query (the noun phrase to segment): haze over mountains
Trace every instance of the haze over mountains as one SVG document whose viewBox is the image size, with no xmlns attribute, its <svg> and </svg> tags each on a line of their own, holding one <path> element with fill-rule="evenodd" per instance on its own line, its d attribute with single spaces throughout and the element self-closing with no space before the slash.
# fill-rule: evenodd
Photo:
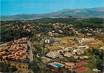
<svg viewBox="0 0 104 73">
<path fill-rule="evenodd" d="M 3 21 L 10 20 L 31 20 L 43 18 L 66 18 L 70 16 L 77 18 L 104 18 L 104 7 L 99 7 L 101 8 L 93 8 L 79 9 L 66 9 L 59 11 L 50 13 L 42 14 L 21 14 L 17 15 L 5 16 L 1 16 L 1 20 Z"/>
</svg>

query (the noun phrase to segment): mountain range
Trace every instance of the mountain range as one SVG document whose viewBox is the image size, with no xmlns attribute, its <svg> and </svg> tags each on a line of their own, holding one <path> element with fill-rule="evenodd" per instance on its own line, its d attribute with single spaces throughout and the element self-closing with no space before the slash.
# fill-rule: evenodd
<svg viewBox="0 0 104 73">
<path fill-rule="evenodd" d="M 5 16 L 1 16 L 0 19 L 1 21 L 12 20 L 31 20 L 43 18 L 66 18 L 72 16 L 70 17 L 81 18 L 104 18 L 104 7 L 101 7 L 97 8 L 92 8 L 78 9 L 66 9 L 55 12 L 48 13 L 44 14 L 21 14 L 15 15 Z"/>
</svg>

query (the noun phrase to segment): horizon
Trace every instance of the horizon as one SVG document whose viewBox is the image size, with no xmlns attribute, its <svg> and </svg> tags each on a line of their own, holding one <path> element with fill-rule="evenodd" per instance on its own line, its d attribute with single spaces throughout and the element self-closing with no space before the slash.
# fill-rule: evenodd
<svg viewBox="0 0 104 73">
<path fill-rule="evenodd" d="M 14 0 L 16 1 L 12 0 L 0 0 L 1 4 L 0 10 L 1 10 L 0 16 L 4 16 L 19 15 L 34 14 L 43 14 L 55 12 L 66 9 L 82 9 L 91 8 L 95 8 L 104 7 L 104 0 L 93 0 L 95 1 L 89 0 L 63 0 L 57 1 L 59 0 L 55 1 L 57 0 L 28 0 L 30 1 L 26 0 L 21 0 L 23 1 L 19 0 Z"/>
<path fill-rule="evenodd" d="M 42 13 L 34 13 L 30 14 L 32 13 L 29 13 L 25 14 L 27 13 L 17 14 L 5 15 L 0 15 L 0 17 L 5 16 L 10 16 L 23 15 L 33 15 L 31 14 L 36 15 L 41 15 L 51 13 L 57 12 L 65 10 L 75 10 L 80 9 L 78 8 L 73 9 L 69 8 L 71 9 L 64 9 L 52 12 Z M 94 8 L 79 8 L 81 9 L 92 9 Z M 97 8 L 104 8 L 104 7 L 94 7 Z"/>
</svg>

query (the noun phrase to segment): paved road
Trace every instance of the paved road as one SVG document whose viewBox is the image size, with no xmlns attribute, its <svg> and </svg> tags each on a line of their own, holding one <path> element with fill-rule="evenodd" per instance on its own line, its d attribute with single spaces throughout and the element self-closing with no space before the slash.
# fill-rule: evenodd
<svg viewBox="0 0 104 73">
<path fill-rule="evenodd" d="M 27 42 L 29 46 L 29 51 L 30 57 L 29 55 L 30 61 L 33 61 L 33 54 L 32 49 L 33 49 L 32 45 L 30 41 L 27 41 Z"/>
</svg>

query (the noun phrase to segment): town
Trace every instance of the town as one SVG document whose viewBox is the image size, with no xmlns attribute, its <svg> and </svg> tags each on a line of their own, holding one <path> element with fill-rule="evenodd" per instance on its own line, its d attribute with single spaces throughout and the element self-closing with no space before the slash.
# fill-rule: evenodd
<svg viewBox="0 0 104 73">
<path fill-rule="evenodd" d="M 2 21 L 0 27 L 1 25 L 1 30 L 0 35 L 1 33 L 0 44 L 0 72 L 9 73 L 103 73 L 104 71 L 104 19 L 97 18 L 85 19 L 80 19 L 69 17 L 71 18 L 47 18 L 34 20 L 26 21 Z"/>
</svg>

